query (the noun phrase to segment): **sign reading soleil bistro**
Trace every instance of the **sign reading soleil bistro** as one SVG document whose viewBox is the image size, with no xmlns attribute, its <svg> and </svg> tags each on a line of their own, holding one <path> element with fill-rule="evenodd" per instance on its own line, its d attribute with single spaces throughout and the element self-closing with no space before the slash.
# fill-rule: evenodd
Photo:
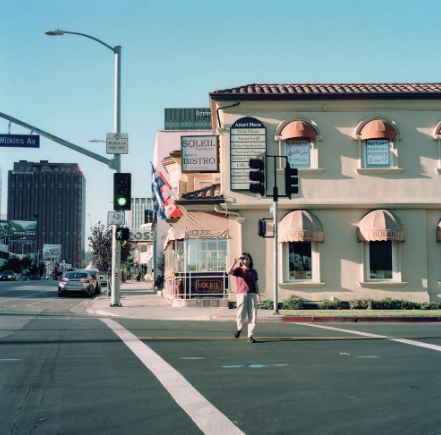
<svg viewBox="0 0 441 435">
<path fill-rule="evenodd" d="M 219 172 L 219 167 L 218 136 L 211 135 L 209 136 L 181 136 L 181 143 L 182 172 L 185 173 L 193 172 L 204 173 L 214 173 Z"/>
<path fill-rule="evenodd" d="M 250 158 L 255 158 L 260 154 L 266 152 L 266 129 L 262 122 L 255 118 L 249 117 L 245 117 L 236 121 L 230 129 L 230 174 L 231 190 L 249 190 L 250 181 L 249 178 L 249 171 L 250 173 L 249 162 Z"/>
</svg>

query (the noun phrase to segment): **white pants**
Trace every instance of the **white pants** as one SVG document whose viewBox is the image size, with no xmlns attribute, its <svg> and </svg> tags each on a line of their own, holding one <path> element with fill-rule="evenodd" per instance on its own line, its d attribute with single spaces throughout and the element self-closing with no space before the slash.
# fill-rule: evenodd
<svg viewBox="0 0 441 435">
<path fill-rule="evenodd" d="M 237 312 L 236 314 L 237 330 L 242 330 L 244 320 L 248 313 L 248 337 L 253 336 L 256 323 L 257 313 L 257 293 L 237 293 Z"/>
</svg>

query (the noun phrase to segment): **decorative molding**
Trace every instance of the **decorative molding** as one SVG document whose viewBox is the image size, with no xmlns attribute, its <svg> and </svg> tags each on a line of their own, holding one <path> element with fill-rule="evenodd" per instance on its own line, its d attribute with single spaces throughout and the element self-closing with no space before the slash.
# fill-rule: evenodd
<svg viewBox="0 0 441 435">
<path fill-rule="evenodd" d="M 316 288 L 320 288 L 324 287 L 327 283 L 319 282 L 313 282 L 301 281 L 299 282 L 291 282 L 279 283 L 279 287 L 283 289 L 287 289 L 303 287 Z"/>
<path fill-rule="evenodd" d="M 298 174 L 301 175 L 311 175 L 320 174 L 324 172 L 324 169 L 322 168 L 298 168 Z M 284 169 L 277 169 L 277 173 L 279 174 L 283 174 L 284 173 Z"/>
<path fill-rule="evenodd" d="M 364 288 L 375 288 L 380 289 L 384 287 L 405 287 L 407 284 L 407 282 L 403 282 L 385 281 L 374 281 L 370 282 L 359 282 L 359 285 Z"/>
<path fill-rule="evenodd" d="M 399 174 L 403 172 L 403 168 L 357 168 L 356 171 L 360 174 L 366 175 L 377 174 Z"/>
</svg>

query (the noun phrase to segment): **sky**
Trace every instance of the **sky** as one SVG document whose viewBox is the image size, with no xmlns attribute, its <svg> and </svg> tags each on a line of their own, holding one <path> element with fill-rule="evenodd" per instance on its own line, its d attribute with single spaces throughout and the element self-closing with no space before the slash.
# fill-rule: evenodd
<svg viewBox="0 0 441 435">
<path fill-rule="evenodd" d="M 135 0 L 1 0 L 0 7 L 2 22 L 0 29 L 0 111 L 75 144 L 109 158 L 104 143 L 89 143 L 91 139 L 105 140 L 106 134 L 114 131 L 114 53 L 93 40 L 78 35 L 46 36 L 44 31 L 58 29 L 91 35 L 111 46 L 122 45 L 122 132 L 129 134 L 129 154 L 122 156 L 122 172 L 132 172 L 132 196 L 150 196 L 150 167 L 156 132 L 164 128 L 164 108 L 208 107 L 210 91 L 252 83 L 355 83 L 388 82 L 440 82 L 441 2 L 429 0 L 373 0 L 362 2 L 354 0 L 281 0 L 165 1 Z M 17 160 L 39 161 L 48 159 L 52 163 L 78 163 L 86 178 L 86 227 L 107 221 L 107 211 L 113 208 L 113 173 L 106 165 L 42 137 L 39 149 L 0 148 L 0 165 L 3 169 L 1 214 L 7 213 L 7 172 Z M 10 134 L 30 134 L 27 129 L 11 124 Z M 9 133 L 9 122 L 0 117 L 0 134 Z"/>
</svg>

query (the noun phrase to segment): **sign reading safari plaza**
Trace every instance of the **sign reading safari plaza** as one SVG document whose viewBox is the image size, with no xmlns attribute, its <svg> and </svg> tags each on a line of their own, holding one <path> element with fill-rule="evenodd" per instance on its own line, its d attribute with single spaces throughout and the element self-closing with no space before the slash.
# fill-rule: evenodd
<svg viewBox="0 0 441 435">
<path fill-rule="evenodd" d="M 181 136 L 181 143 L 182 173 L 194 172 L 211 173 L 219 172 L 219 161 L 218 140 L 218 136 L 212 135 L 207 136 Z"/>
</svg>

